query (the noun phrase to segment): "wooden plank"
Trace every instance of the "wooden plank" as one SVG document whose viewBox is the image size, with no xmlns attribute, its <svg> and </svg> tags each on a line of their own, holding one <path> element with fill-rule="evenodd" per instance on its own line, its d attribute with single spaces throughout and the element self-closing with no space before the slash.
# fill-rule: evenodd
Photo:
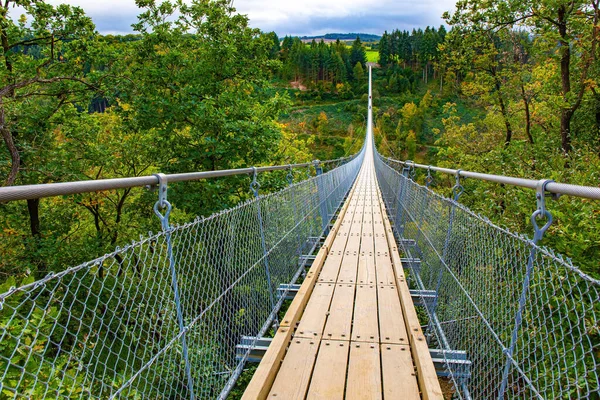
<svg viewBox="0 0 600 400">
<path fill-rule="evenodd" d="M 337 280 L 337 283 L 346 283 L 355 284 L 357 279 L 357 275 L 359 258 L 359 245 L 355 245 L 356 241 L 349 240 L 341 265 Z M 358 237 L 358 242 L 360 239 Z"/>
<path fill-rule="evenodd" d="M 327 259 L 322 269 L 318 279 L 319 282 L 330 282 L 334 283 L 337 281 L 348 240 L 350 239 L 353 222 L 351 220 L 346 220 L 337 233 L 336 239 L 333 243 Z M 348 210 L 346 214 L 354 218 L 354 215 L 357 211 L 357 205 L 352 205 Z M 355 189 L 352 199 L 357 195 Z"/>
<path fill-rule="evenodd" d="M 383 223 L 383 219 L 380 213 L 381 208 L 379 203 L 377 205 L 378 213 L 374 219 L 374 232 L 375 254 L 377 278 L 377 283 L 380 285 L 395 285 L 395 277 L 390 256 L 390 248 L 385 231 L 385 227 Z"/>
<path fill-rule="evenodd" d="M 381 344 L 381 356 L 383 387 L 383 394 L 385 399 L 397 399 L 416 400 L 420 399 L 420 395 L 410 349 L 408 346 L 389 344 Z"/>
<path fill-rule="evenodd" d="M 397 288 L 395 286 L 379 285 L 377 289 L 378 299 L 378 307 L 380 334 L 380 343 L 386 343 L 408 345 L 409 341 Z"/>
<path fill-rule="evenodd" d="M 349 349 L 349 342 L 324 340 L 321 342 L 311 381 L 307 398 L 309 400 L 318 400 L 343 399 L 346 379 Z"/>
<path fill-rule="evenodd" d="M 285 354 L 286 349 L 291 339 L 292 333 L 292 329 L 288 327 L 280 327 L 274 337 L 252 378 L 243 395 L 242 400 L 262 400 L 266 398 L 274 381 Z"/>
<path fill-rule="evenodd" d="M 356 290 L 354 309 L 353 323 L 351 340 L 365 342 L 379 342 L 379 334 L 377 306 L 377 288 L 373 285 L 357 285 Z"/>
<path fill-rule="evenodd" d="M 344 204 L 342 206 L 339 213 L 337 218 L 331 230 L 329 235 L 325 238 L 324 244 L 328 249 L 332 249 L 332 245 L 335 239 L 337 238 L 344 223 L 344 220 L 347 216 L 348 209 L 350 208 L 350 201 L 349 201 L 352 197 L 356 187 L 357 186 L 353 185 Z"/>
<path fill-rule="evenodd" d="M 401 263 L 397 245 L 389 219 L 387 218 L 387 214 L 384 201 L 380 200 L 381 211 L 384 216 L 383 221 L 382 220 L 386 239 L 390 253 L 393 268 L 396 280 L 401 281 L 405 281 L 405 276 L 403 268 Z"/>
<path fill-rule="evenodd" d="M 351 230 L 345 250 L 339 273 L 337 279 L 337 283 L 356 283 L 360 248 L 361 243 L 362 227 L 364 212 L 364 206 L 358 206 L 352 226 Z"/>
<path fill-rule="evenodd" d="M 407 283 L 406 283 L 400 262 L 399 255 L 397 249 L 392 251 L 392 262 L 393 268 L 397 275 L 397 287 L 406 324 L 406 328 L 408 333 L 413 359 L 417 368 L 417 374 L 419 386 L 423 399 L 428 400 L 443 400 L 443 395 L 424 335 L 422 333 L 420 325 Z M 396 242 L 393 235 L 387 234 L 386 236 L 388 243 L 390 249 L 396 247 L 391 245 Z M 388 219 L 385 217 L 384 222 L 386 232 L 391 233 L 391 227 Z M 380 202 L 381 209 L 384 210 L 383 202 Z"/>
<path fill-rule="evenodd" d="M 280 326 L 285 327 L 295 327 L 298 320 L 299 320 L 311 294 L 320 272 L 327 256 L 327 247 L 322 247 L 317 254 L 317 255 L 298 292 L 294 298 L 283 319 L 281 322 Z"/>
<path fill-rule="evenodd" d="M 336 284 L 333 298 L 331 304 L 328 317 L 323 336 L 324 339 L 341 340 L 350 340 L 351 329 L 354 304 L 354 300 L 355 286 L 351 284 Z"/>
<path fill-rule="evenodd" d="M 407 285 L 404 281 L 399 283 L 398 287 L 402 307 L 405 318 L 412 354 L 417 370 L 419 385 L 422 395 L 424 399 L 443 399 L 443 395 L 439 383 L 433 362 L 431 358 L 426 340 L 422 332 L 416 311 Z"/>
<path fill-rule="evenodd" d="M 319 341 L 308 339 L 298 338 L 294 338 L 290 346 L 269 394 L 269 398 L 286 399 L 294 399 L 303 400 L 306 394 L 312 373 L 319 345 Z"/>
<path fill-rule="evenodd" d="M 413 332 L 411 332 L 411 350 L 414 362 L 416 366 L 419 385 L 423 400 L 443 400 L 443 394 L 435 369 L 433 362 L 431 358 L 426 340 L 422 332 L 416 332 L 416 328 L 412 328 Z"/>
<path fill-rule="evenodd" d="M 344 255 L 344 250 L 331 250 L 329 254 L 324 266 L 321 271 L 318 278 L 318 282 L 323 283 L 335 283 L 337 280 Z"/>
<path fill-rule="evenodd" d="M 380 361 L 380 349 L 379 344 L 373 343 L 359 343 L 351 342 L 346 392 L 346 399 L 353 400 L 369 400 L 382 398 L 382 391 Z"/>
<path fill-rule="evenodd" d="M 361 252 L 359 258 L 358 265 L 357 284 L 375 284 L 376 280 L 376 270 L 373 249 L 363 251 L 361 246 Z"/>
<path fill-rule="evenodd" d="M 325 325 L 334 290 L 334 283 L 317 283 L 314 289 L 302 316 L 297 329 L 295 333 L 295 337 L 298 337 L 314 339 L 320 339 Z"/>
<path fill-rule="evenodd" d="M 376 281 L 376 277 L 374 253 L 373 228 L 373 208 L 371 203 L 370 205 L 365 207 L 365 215 L 363 223 L 361 244 L 360 245 L 360 252 L 358 266 L 357 283 L 362 284 L 374 284 Z"/>
<path fill-rule="evenodd" d="M 395 285 L 395 275 L 392 266 L 392 262 L 390 257 L 389 250 L 387 243 L 380 241 L 385 238 L 376 238 L 375 257 L 375 264 L 377 279 L 377 283 L 380 285 Z"/>
</svg>

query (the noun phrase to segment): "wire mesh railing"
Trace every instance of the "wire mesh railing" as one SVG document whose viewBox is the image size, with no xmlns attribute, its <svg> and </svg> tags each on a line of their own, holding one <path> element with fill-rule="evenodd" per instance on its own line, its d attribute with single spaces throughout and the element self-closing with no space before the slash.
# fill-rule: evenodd
<svg viewBox="0 0 600 400">
<path fill-rule="evenodd" d="M 165 184 L 161 186 L 161 197 L 155 209 L 162 220 L 163 229 L 102 257 L 22 285 L 0 291 L 0 397 L 25 398 L 213 398 L 226 395 L 240 373 L 251 348 L 243 359 L 236 359 L 235 347 L 243 336 L 261 337 L 269 330 L 286 295 L 277 296 L 279 284 L 293 283 L 304 269 L 299 260 L 312 250 L 357 176 L 364 151 L 343 165 L 274 193 L 256 198 L 229 210 L 179 226 L 169 226 Z"/>
<path fill-rule="evenodd" d="M 375 161 L 378 180 L 386 206 L 410 271 L 410 283 L 416 294 L 424 294 L 423 301 L 429 344 L 444 361 L 447 376 L 453 381 L 456 398 L 493 399 L 600 399 L 599 367 L 600 363 L 600 282 L 584 274 L 568 260 L 527 238 L 510 232 L 475 214 L 455 201 L 441 196 L 411 180 L 408 171 L 399 171 L 391 167 L 387 159 L 377 154 Z M 456 199 L 460 194 L 460 185 L 456 185 Z"/>
</svg>

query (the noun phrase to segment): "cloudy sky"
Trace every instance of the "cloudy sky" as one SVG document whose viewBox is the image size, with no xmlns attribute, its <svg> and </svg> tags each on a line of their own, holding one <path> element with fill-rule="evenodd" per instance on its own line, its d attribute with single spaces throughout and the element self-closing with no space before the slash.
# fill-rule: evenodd
<svg viewBox="0 0 600 400">
<path fill-rule="evenodd" d="M 316 35 L 335 32 L 355 32 L 381 34 L 384 30 L 409 29 L 431 25 L 438 26 L 443 23 L 441 16 L 444 11 L 453 9 L 456 0 L 235 0 L 234 5 L 238 11 L 249 16 L 251 26 L 259 28 L 264 31 L 275 31 L 281 36 L 289 34 L 294 35 Z M 133 0 L 49 0 L 50 4 L 65 3 L 81 6 L 93 19 L 100 33 L 132 33 L 131 26 L 139 12 Z"/>
</svg>

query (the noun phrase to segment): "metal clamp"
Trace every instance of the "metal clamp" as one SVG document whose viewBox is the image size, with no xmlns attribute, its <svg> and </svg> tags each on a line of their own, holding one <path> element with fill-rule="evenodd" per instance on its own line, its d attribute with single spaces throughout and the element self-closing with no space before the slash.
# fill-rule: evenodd
<svg viewBox="0 0 600 400">
<path fill-rule="evenodd" d="M 547 230 L 553 222 L 553 218 L 550 212 L 546 208 L 546 204 L 545 200 L 547 191 L 545 187 L 550 183 L 555 181 L 547 179 L 543 179 L 538 182 L 536 189 L 536 202 L 537 208 L 531 216 L 531 221 L 534 228 L 534 244 L 540 241 Z M 540 228 L 537 222 L 537 219 L 542 219 L 546 218 L 547 222 Z M 552 196 L 556 199 L 559 196 Z"/>
<path fill-rule="evenodd" d="M 313 164 L 315 168 L 315 172 L 317 176 L 322 175 L 323 171 L 320 160 L 315 160 L 314 159 Z"/>
<path fill-rule="evenodd" d="M 460 197 L 464 192 L 464 188 L 461 184 L 460 179 L 460 173 L 463 171 L 460 169 L 456 171 L 456 175 L 455 177 L 456 181 L 455 185 L 452 190 L 452 193 L 454 201 L 458 201 Z"/>
<path fill-rule="evenodd" d="M 417 164 L 413 161 L 409 161 L 412 163 L 409 167 L 409 176 L 414 182 L 416 175 L 416 170 L 415 165 Z"/>
<path fill-rule="evenodd" d="M 251 183 L 250 184 L 250 188 L 254 194 L 255 197 L 259 197 L 259 193 L 260 185 L 257 179 L 257 168 L 253 166 L 252 168 L 253 172 L 253 178 Z"/>
<path fill-rule="evenodd" d="M 431 166 L 428 166 L 427 175 L 427 176 L 425 180 L 425 184 L 428 189 L 433 182 L 433 178 L 431 174 Z"/>
<path fill-rule="evenodd" d="M 288 166 L 289 170 L 288 173 L 286 177 L 287 180 L 289 185 L 291 186 L 293 183 L 293 168 L 291 164 Z"/>
<path fill-rule="evenodd" d="M 168 219 L 172 208 L 171 204 L 167 201 L 167 193 L 168 179 L 166 175 L 162 173 L 153 174 L 158 180 L 158 199 L 153 208 L 154 211 L 160 220 L 163 228 L 166 231 L 169 227 L 169 221 Z M 163 215 L 159 210 L 166 209 L 165 213 Z"/>
<path fill-rule="evenodd" d="M 402 174 L 404 177 L 409 178 L 411 169 L 410 163 L 413 162 L 410 160 L 408 160 L 403 163 Z M 413 163 L 413 168 L 414 166 L 414 161 Z"/>
</svg>

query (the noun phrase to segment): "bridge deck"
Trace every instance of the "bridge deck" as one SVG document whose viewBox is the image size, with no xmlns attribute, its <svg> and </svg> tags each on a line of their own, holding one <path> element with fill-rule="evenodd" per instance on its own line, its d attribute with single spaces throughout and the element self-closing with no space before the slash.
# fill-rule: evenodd
<svg viewBox="0 0 600 400">
<path fill-rule="evenodd" d="M 442 395 L 433 364 L 411 299 L 390 225 L 376 180 L 372 151 L 368 151 L 357 180 L 332 230 L 314 262 L 244 395 L 243 399 L 382 399 L 441 399 Z"/>
</svg>

